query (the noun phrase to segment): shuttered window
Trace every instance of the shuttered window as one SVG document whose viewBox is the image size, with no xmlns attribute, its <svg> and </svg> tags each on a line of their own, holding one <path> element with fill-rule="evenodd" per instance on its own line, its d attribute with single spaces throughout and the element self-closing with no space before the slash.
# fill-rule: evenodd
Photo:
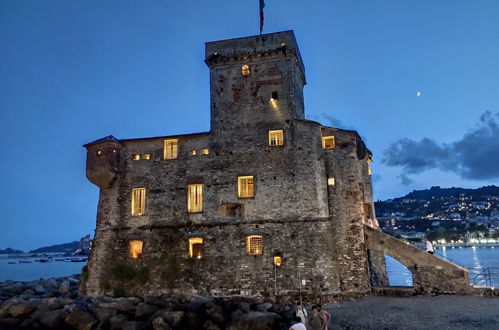
<svg viewBox="0 0 499 330">
<path fill-rule="evenodd" d="M 202 212 L 203 208 L 203 184 L 190 184 L 192 185 L 188 185 L 188 197 L 187 195 L 188 212 L 191 213 Z"/>
</svg>

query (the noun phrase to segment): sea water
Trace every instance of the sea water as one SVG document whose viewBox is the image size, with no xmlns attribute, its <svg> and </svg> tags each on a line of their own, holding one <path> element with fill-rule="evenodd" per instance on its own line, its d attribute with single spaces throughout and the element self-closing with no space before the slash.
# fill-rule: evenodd
<svg viewBox="0 0 499 330">
<path fill-rule="evenodd" d="M 73 262 L 57 261 L 54 259 L 65 258 L 59 255 L 53 254 L 47 254 L 42 256 L 38 255 L 0 255 L 0 282 L 5 280 L 24 281 L 31 281 L 43 278 L 61 277 L 76 274 L 80 274 L 82 268 L 87 262 Z M 37 262 L 34 260 L 47 259 L 47 256 L 52 257 L 52 261 L 46 262 Z M 32 263 L 18 263 L 20 261 L 30 262 Z"/>
<path fill-rule="evenodd" d="M 499 247 L 487 246 L 475 246 L 473 247 L 440 247 L 435 250 L 435 256 L 443 259 L 468 269 L 471 283 L 482 272 L 487 268 L 496 268 L 496 270 L 491 270 L 491 283 L 481 283 L 481 285 L 491 285 L 499 288 Z M 412 286 L 412 275 L 410 271 L 396 260 L 390 257 L 385 255 L 386 262 L 390 285 L 395 286 Z M 480 275 L 477 280 L 482 278 Z"/>
</svg>

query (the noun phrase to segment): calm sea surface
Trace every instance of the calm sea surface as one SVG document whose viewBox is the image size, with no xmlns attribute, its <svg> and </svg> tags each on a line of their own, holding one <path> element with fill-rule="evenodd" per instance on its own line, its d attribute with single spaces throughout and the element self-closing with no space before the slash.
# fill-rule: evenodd
<svg viewBox="0 0 499 330">
<path fill-rule="evenodd" d="M 461 266 L 469 270 L 471 280 L 486 268 L 494 267 L 499 269 L 499 247 L 480 247 L 475 247 L 437 248 L 435 252 L 436 256 Z M 387 269 L 389 277 L 390 285 L 399 286 L 412 286 L 412 276 L 410 271 L 397 261 L 389 256 L 385 256 L 387 264 Z M 499 287 L 499 274 L 496 270 L 491 276 L 492 286 Z M 489 285 L 485 283 L 481 285 Z"/>
<path fill-rule="evenodd" d="M 26 281 L 30 281 L 42 278 L 60 277 L 80 273 L 82 268 L 86 263 L 84 262 L 73 262 L 55 261 L 42 263 L 34 261 L 37 259 L 45 258 L 40 256 L 32 257 L 25 255 L 16 256 L 0 255 L 0 282 L 5 280 Z M 62 259 L 65 257 L 59 257 L 54 255 L 53 259 Z M 19 263 L 19 261 L 31 261 L 31 263 Z M 8 264 L 11 263 L 15 262 L 15 264 Z"/>
</svg>

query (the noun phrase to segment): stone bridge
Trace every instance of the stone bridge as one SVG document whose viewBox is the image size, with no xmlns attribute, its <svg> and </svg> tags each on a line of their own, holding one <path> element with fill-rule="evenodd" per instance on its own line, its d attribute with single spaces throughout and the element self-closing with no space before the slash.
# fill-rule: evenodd
<svg viewBox="0 0 499 330">
<path fill-rule="evenodd" d="M 463 294 L 469 292 L 471 289 L 468 271 L 464 268 L 439 258 L 426 252 L 405 243 L 389 235 L 366 226 L 365 225 L 366 248 L 371 251 L 385 254 L 397 260 L 405 266 L 412 272 L 414 290 L 419 293 L 454 293 Z"/>
</svg>

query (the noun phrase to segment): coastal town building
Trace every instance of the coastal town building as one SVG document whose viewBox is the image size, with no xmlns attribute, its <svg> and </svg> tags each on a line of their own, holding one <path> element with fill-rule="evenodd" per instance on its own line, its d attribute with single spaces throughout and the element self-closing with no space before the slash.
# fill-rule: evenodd
<svg viewBox="0 0 499 330">
<path fill-rule="evenodd" d="M 368 292 L 372 285 L 388 285 L 383 254 L 391 254 L 383 245 L 384 235 L 379 230 L 374 211 L 370 163 L 373 157 L 357 132 L 330 127 L 305 119 L 303 89 L 306 82 L 304 66 L 293 31 L 281 32 L 207 43 L 205 60 L 210 72 L 211 123 L 209 132 L 147 138 L 121 139 L 109 136 L 87 144 L 87 178 L 100 188 L 96 230 L 86 276 L 82 280 L 81 291 L 84 295 L 95 296 L 125 291 L 130 294 L 156 294 L 226 296 L 260 296 L 308 294 L 332 295 L 344 292 Z M 397 249 L 400 240 L 389 240 L 391 248 Z M 465 272 L 448 276 L 467 279 Z M 408 256 L 401 258 L 416 271 Z M 435 262 L 423 255 L 418 262 Z M 427 275 L 424 284 L 430 288 Z"/>
</svg>

